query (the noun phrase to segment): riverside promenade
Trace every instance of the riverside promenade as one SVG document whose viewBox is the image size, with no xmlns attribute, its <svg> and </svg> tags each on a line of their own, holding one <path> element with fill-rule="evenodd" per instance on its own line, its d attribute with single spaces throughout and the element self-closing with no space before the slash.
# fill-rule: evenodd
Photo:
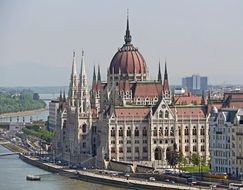
<svg viewBox="0 0 243 190">
<path fill-rule="evenodd" d="M 65 176 L 85 181 L 108 185 L 133 189 L 158 190 L 178 190 L 176 189 L 183 190 L 192 190 L 205 189 L 209 189 L 208 187 L 190 186 L 179 184 L 171 184 L 164 182 L 157 181 L 155 182 L 147 181 L 140 179 L 128 179 L 124 177 L 120 176 L 113 176 L 98 174 L 89 171 L 68 169 L 51 163 L 44 163 L 35 158 L 23 155 L 24 154 L 19 154 L 20 159 L 27 163 L 35 166 L 50 172 L 58 173 Z"/>
</svg>

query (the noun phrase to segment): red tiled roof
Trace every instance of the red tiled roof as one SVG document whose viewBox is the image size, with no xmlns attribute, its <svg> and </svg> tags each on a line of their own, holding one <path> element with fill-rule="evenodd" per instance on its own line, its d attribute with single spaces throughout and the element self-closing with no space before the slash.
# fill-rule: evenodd
<svg viewBox="0 0 243 190">
<path fill-rule="evenodd" d="M 182 105 L 195 104 L 200 105 L 201 103 L 202 97 L 198 96 L 184 95 L 180 96 L 175 96 L 175 104 L 178 105 Z"/>
<path fill-rule="evenodd" d="M 161 93 L 163 89 L 163 85 L 161 83 L 157 83 L 155 82 L 153 83 L 136 83 L 133 94 L 134 97 L 152 97 L 159 96 Z"/>
<path fill-rule="evenodd" d="M 146 108 L 142 107 L 144 108 L 115 108 L 115 113 L 116 117 L 121 118 L 139 118 L 143 119 L 147 117 L 150 111 L 150 108 Z"/>
<path fill-rule="evenodd" d="M 172 111 L 180 118 L 205 118 L 207 113 L 206 109 L 201 107 L 175 107 L 177 108 L 172 108 Z"/>
</svg>

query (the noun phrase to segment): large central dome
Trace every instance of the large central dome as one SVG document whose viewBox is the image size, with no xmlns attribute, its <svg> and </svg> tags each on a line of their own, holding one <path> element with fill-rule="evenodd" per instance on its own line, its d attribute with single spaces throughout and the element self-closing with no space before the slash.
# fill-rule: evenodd
<svg viewBox="0 0 243 190">
<path fill-rule="evenodd" d="M 131 75 L 132 74 L 145 74 L 146 72 L 146 64 L 144 59 L 140 52 L 139 52 L 137 48 L 134 47 L 131 43 L 131 37 L 129 27 L 129 21 L 127 18 L 127 23 L 126 34 L 124 38 L 125 42 L 125 43 L 118 51 L 114 56 L 110 64 L 109 70 L 111 74 L 121 74 Z"/>
</svg>

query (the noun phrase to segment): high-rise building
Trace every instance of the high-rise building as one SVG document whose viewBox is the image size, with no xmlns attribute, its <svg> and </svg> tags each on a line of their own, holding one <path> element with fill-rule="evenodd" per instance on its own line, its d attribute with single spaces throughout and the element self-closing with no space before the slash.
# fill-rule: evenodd
<svg viewBox="0 0 243 190">
<path fill-rule="evenodd" d="M 208 91 L 208 79 L 206 76 L 194 75 L 190 76 L 192 77 L 188 77 L 182 78 L 182 87 L 185 88 L 193 94 L 196 95 L 202 95 L 207 89 Z"/>
</svg>

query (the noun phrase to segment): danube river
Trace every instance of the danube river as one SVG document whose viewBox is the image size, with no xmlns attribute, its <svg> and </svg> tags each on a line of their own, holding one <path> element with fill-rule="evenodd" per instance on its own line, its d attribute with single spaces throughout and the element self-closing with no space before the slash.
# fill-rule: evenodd
<svg viewBox="0 0 243 190">
<path fill-rule="evenodd" d="M 69 179 L 68 177 L 64 177 L 59 175 L 50 173 L 25 163 L 21 160 L 15 154 L 10 156 L 6 156 L 0 157 L 0 190 L 95 190 L 124 190 L 126 189 L 119 188 L 103 185 L 85 182 L 79 180 Z M 27 174 L 36 174 L 41 176 L 41 181 L 28 181 L 25 179 Z M 10 151 L 0 145 L 0 154 L 8 152 Z"/>
</svg>

